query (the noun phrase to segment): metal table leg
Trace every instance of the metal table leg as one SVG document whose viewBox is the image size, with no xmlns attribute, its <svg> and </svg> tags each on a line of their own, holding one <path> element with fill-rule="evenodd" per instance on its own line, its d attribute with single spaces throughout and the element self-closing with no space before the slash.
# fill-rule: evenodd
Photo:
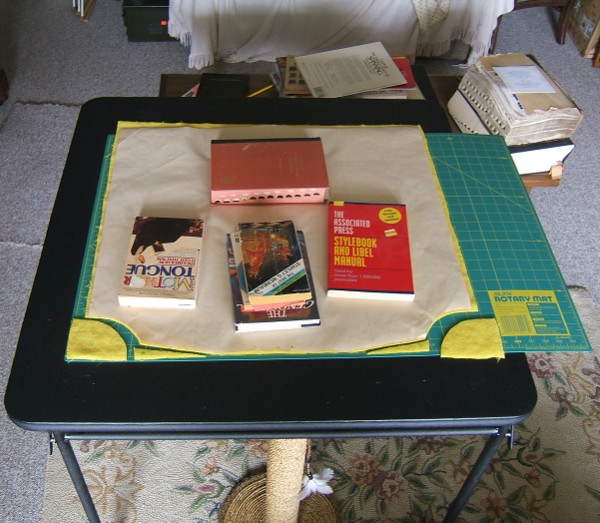
<svg viewBox="0 0 600 523">
<path fill-rule="evenodd" d="M 65 439 L 64 433 L 58 432 L 54 432 L 53 437 L 60 451 L 65 464 L 82 504 L 88 519 L 90 523 L 101 523 L 93 501 L 83 475 L 75 454 L 69 440 Z"/>
<path fill-rule="evenodd" d="M 477 486 L 491 461 L 496 454 L 503 440 L 512 436 L 512 426 L 504 426 L 499 428 L 497 433 L 491 435 L 486 443 L 469 474 L 455 498 L 449 507 L 443 523 L 452 523 L 456 520 Z M 65 438 L 65 433 L 56 432 L 52 435 L 59 449 L 90 523 L 101 523 L 95 506 L 84 478 L 76 456 L 71 445 L 70 440 Z"/>
<path fill-rule="evenodd" d="M 491 461 L 496 454 L 501 444 L 504 439 L 512 435 L 512 426 L 505 426 L 499 428 L 498 434 L 491 435 L 485 445 L 483 449 L 456 497 L 450 505 L 443 523 L 450 523 L 455 521 L 463 508 L 479 483 L 481 478 L 485 472 Z"/>
</svg>

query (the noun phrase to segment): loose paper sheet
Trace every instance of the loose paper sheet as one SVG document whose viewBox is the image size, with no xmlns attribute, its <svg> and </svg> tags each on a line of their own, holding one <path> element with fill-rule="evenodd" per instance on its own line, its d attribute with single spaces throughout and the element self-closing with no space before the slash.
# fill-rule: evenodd
<svg viewBox="0 0 600 523">
<path fill-rule="evenodd" d="M 233 126 L 221 127 L 183 126 L 139 127 L 135 124 L 123 124 L 118 132 L 95 272 L 87 316 L 116 319 L 129 326 L 145 344 L 224 355 L 251 353 L 288 353 L 293 354 L 355 351 L 424 339 L 431 324 L 440 316 L 448 312 L 474 309 L 460 265 L 422 132 L 417 126 L 333 127 L 278 126 Z M 320 204 L 210 206 L 210 139 L 284 138 L 320 137 L 323 143 L 333 199 L 388 203 L 404 203 L 407 207 L 415 290 L 415 302 L 383 302 L 333 298 L 326 297 L 327 245 L 327 208 Z M 243 221 L 292 219 L 305 236 L 322 320 L 322 326 L 276 332 L 235 333 L 225 242 L 227 234 Z M 204 241 L 200 264 L 199 300 L 196 310 L 157 310 L 118 307 L 117 296 L 132 223 L 137 215 L 205 218 Z"/>
<path fill-rule="evenodd" d="M 536 66 L 501 66 L 493 68 L 498 74 L 504 83 L 511 92 L 516 94 L 521 93 L 555 93 L 556 91 Z"/>
</svg>

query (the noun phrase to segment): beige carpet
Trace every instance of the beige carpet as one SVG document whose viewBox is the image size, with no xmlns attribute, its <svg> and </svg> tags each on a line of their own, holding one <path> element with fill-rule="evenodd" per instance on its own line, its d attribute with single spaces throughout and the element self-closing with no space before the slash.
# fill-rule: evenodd
<svg viewBox="0 0 600 523">
<path fill-rule="evenodd" d="M 527 422 L 518 428 L 513 449 L 503 445 L 461 516 L 464 522 L 510 521 L 515 522 L 598 523 L 600 519 L 600 316 L 585 289 L 573 288 L 571 292 L 595 350 L 591 353 L 529 355 L 529 359 L 539 396 L 537 408 Z M 178 523 L 217 521 L 219 510 L 229 491 L 240 479 L 261 469 L 266 461 L 267 442 L 256 440 L 198 441 L 98 441 L 73 443 L 101 518 L 103 522 L 137 523 L 165 522 Z M 483 439 L 479 437 L 449 437 L 440 438 L 314 440 L 313 468 L 329 467 L 334 470 L 332 498 L 346 522 L 433 522 L 442 520 L 446 505 L 453 497 L 482 447 Z M 48 461 L 43 516 L 43 523 L 79 523 L 85 521 L 85 516 L 59 454 L 55 453 Z"/>
</svg>

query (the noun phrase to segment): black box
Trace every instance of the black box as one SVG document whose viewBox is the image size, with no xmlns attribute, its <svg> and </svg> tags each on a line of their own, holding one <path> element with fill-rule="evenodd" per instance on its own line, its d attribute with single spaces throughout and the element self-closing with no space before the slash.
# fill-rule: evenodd
<svg viewBox="0 0 600 523">
<path fill-rule="evenodd" d="M 8 100 L 8 89 L 9 91 L 8 80 L 5 71 L 2 69 L 0 69 L 0 106 L 7 98 Z"/>
<path fill-rule="evenodd" d="M 200 80 L 197 96 L 200 97 L 245 97 L 248 95 L 249 75 L 208 73 L 203 73 Z"/>
<path fill-rule="evenodd" d="M 176 40 L 168 35 L 168 22 L 169 0 L 156 0 L 152 1 L 136 0 L 123 0 L 123 17 L 127 32 L 128 41 L 140 42 L 157 41 L 172 41 Z"/>
</svg>

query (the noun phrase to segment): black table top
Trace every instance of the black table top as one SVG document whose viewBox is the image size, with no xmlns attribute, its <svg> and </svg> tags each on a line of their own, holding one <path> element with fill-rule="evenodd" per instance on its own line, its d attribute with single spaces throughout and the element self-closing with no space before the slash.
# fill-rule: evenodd
<svg viewBox="0 0 600 523">
<path fill-rule="evenodd" d="M 189 431 L 206 437 L 249 437 L 397 435 L 438 430 L 444 432 L 491 428 L 517 423 L 528 417 L 536 402 L 535 388 L 524 354 L 509 354 L 502 360 L 453 360 L 436 357 L 387 357 L 281 360 L 99 363 L 65 362 L 64 354 L 106 138 L 116 131 L 117 121 L 334 125 L 383 124 L 420 124 L 426 132 L 449 131 L 444 111 L 432 101 L 383 100 L 138 98 L 100 98 L 84 104 L 75 130 L 21 332 L 5 396 L 6 412 L 16 424 L 35 431 L 170 434 Z"/>
</svg>

